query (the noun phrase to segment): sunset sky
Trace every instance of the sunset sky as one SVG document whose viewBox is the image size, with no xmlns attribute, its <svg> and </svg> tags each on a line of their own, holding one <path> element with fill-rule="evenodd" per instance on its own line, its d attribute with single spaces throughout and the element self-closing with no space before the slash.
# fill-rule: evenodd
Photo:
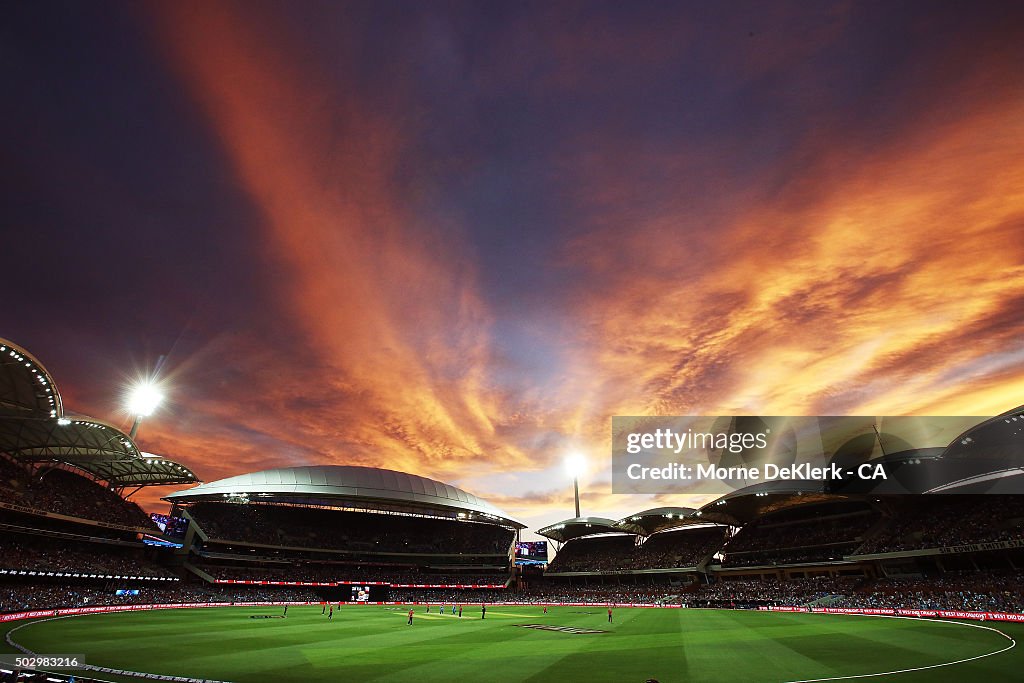
<svg viewBox="0 0 1024 683">
<path fill-rule="evenodd" d="M 9 3 L 0 31 L 4 92 L 2 172 L 4 292 L 0 334 L 33 352 L 54 375 L 68 409 L 131 426 L 120 404 L 127 383 L 162 357 L 169 403 L 140 427 L 139 447 L 186 463 L 205 481 L 270 467 L 328 463 L 382 466 L 440 479 L 483 497 L 535 528 L 572 516 L 572 485 L 561 466 L 567 452 L 580 449 L 591 461 L 581 483 L 583 513 L 616 518 L 648 507 L 698 502 L 681 496 L 613 496 L 610 481 L 610 419 L 612 415 L 741 414 L 990 415 L 1024 404 L 1024 4 L 1017 2 L 211 2 Z M 164 510 L 164 489 L 137 494 L 149 510 Z"/>
</svg>

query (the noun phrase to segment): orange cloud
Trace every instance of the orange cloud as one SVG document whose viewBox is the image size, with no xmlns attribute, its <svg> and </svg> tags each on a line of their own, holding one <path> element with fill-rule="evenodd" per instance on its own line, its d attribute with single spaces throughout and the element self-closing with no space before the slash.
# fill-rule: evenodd
<svg viewBox="0 0 1024 683">
<path fill-rule="evenodd" d="M 754 412 L 764 414 L 991 414 L 1017 405 L 1024 385 L 1024 361 L 1018 344 L 1024 329 L 1024 248 L 1020 244 L 1024 199 L 1024 98 L 991 84 L 1012 74 L 992 56 L 956 70 L 956 81 L 938 95 L 906 94 L 908 116 L 895 131 L 847 132 L 841 115 L 820 123 L 741 182 L 715 156 L 740 155 L 752 135 L 725 140 L 690 139 L 685 149 L 625 137 L 617 123 L 577 132 L 553 160 L 572 211 L 553 269 L 571 270 L 577 283 L 543 301 L 559 324 L 546 333 L 563 356 L 547 376 L 520 377 L 505 357 L 476 264 L 457 219 L 418 212 L 424 189 L 402 178 L 405 167 L 417 165 L 415 112 L 402 109 L 404 81 L 389 82 L 389 105 L 367 99 L 345 59 L 328 72 L 284 25 L 251 6 L 237 9 L 226 3 L 173 3 L 154 6 L 166 48 L 263 221 L 255 228 L 281 296 L 266 312 L 281 319 L 266 340 L 229 336 L 204 364 L 235 375 L 189 397 L 186 422 L 146 425 L 147 448 L 190 461 L 206 480 L 275 465 L 327 462 L 379 465 L 455 481 L 492 470 L 542 471 L 572 442 L 594 454 L 606 453 L 611 415 Z M 847 16 L 831 10 L 828 30 L 771 52 L 747 37 L 712 73 L 723 80 L 745 65 L 743 88 L 808 61 L 844 32 Z M 601 38 L 616 26 L 597 21 L 574 40 L 559 34 L 540 39 L 560 63 L 540 80 L 547 92 L 574 88 L 595 52 L 626 60 L 644 29 L 607 47 Z M 557 482 L 544 481 L 524 492 L 466 487 L 529 520 L 566 517 L 571 509 Z M 615 517 L 656 505 L 700 503 L 689 498 L 616 498 L 605 483 L 584 488 L 584 513 Z M 663 42 L 643 52 L 639 72 L 675 54 L 676 42 Z M 606 85 L 603 70 L 583 73 L 590 94 Z M 515 82 L 535 63 L 509 62 Z"/>
<path fill-rule="evenodd" d="M 313 413 L 323 422 L 304 421 L 303 410 L 283 405 L 275 419 L 292 423 L 272 431 L 299 431 L 309 450 L 328 450 L 327 457 L 361 458 L 412 472 L 453 473 L 465 462 L 487 456 L 487 465 L 524 466 L 530 462 L 523 450 L 497 436 L 503 412 L 500 394 L 490 386 L 487 371 L 490 354 L 489 314 L 478 292 L 475 269 L 450 226 L 434 226 L 413 213 L 407 193 L 415 190 L 399 183 L 405 133 L 401 123 L 379 115 L 359 97 L 355 83 L 328 77 L 310 64 L 284 57 L 303 54 L 298 42 L 250 17 L 250 8 L 184 3 L 161 8 L 161 28 L 178 67 L 203 108 L 247 192 L 265 216 L 260 234 L 269 258 L 283 265 L 278 283 L 288 318 L 280 324 L 295 328 L 295 344 L 271 350 L 288 362 L 273 362 L 286 374 L 272 390 L 283 401 L 305 397 L 326 407 Z M 331 424 L 340 424 L 349 452 L 331 454 Z"/>
<path fill-rule="evenodd" d="M 574 266 L 590 273 L 585 281 L 602 285 L 576 294 L 592 329 L 589 376 L 601 379 L 606 414 L 757 412 L 761 414 L 991 414 L 1019 405 L 1024 359 L 1018 343 L 1024 326 L 1024 246 L 1020 242 L 1024 218 L 1024 165 L 1017 150 L 1024 135 L 1024 99 L 995 97 L 952 121 L 921 120 L 922 130 L 908 130 L 906 139 L 865 153 L 834 139 L 821 149 L 814 138 L 796 156 L 802 164 L 776 196 L 746 206 L 733 217 L 695 229 L 694 224 L 707 218 L 670 203 L 646 211 L 618 212 L 593 193 L 605 214 L 598 229 L 573 243 Z"/>
</svg>

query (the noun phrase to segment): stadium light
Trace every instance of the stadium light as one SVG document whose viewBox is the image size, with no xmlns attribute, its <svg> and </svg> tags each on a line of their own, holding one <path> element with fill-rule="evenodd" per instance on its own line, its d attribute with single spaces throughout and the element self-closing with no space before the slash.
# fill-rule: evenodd
<svg viewBox="0 0 1024 683">
<path fill-rule="evenodd" d="M 157 384 L 151 381 L 144 381 L 137 384 L 130 390 L 127 400 L 127 408 L 135 417 L 129 436 L 134 441 L 142 418 L 150 416 L 162 402 L 164 398 L 164 394 Z"/>
<path fill-rule="evenodd" d="M 586 460 L 582 454 L 577 452 L 569 454 L 565 461 L 565 467 L 568 474 L 573 477 L 574 487 L 575 509 L 575 514 L 576 518 L 580 518 L 580 508 L 578 478 L 580 474 L 586 470 Z"/>
</svg>

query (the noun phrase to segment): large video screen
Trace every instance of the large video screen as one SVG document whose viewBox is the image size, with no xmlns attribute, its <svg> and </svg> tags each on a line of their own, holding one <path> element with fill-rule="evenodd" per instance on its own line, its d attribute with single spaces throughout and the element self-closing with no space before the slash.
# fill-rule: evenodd
<svg viewBox="0 0 1024 683">
<path fill-rule="evenodd" d="M 546 541 L 532 541 L 528 542 L 520 542 L 516 544 L 516 564 L 546 564 L 548 560 L 548 550 Z"/>
<path fill-rule="evenodd" d="M 150 517 L 160 530 L 169 536 L 180 537 L 184 537 L 188 527 L 188 520 L 178 517 L 174 517 L 151 512 Z"/>
<path fill-rule="evenodd" d="M 388 590 L 387 586 L 359 585 L 354 584 L 349 587 L 349 593 L 346 595 L 348 602 L 381 602 L 388 600 Z"/>
</svg>

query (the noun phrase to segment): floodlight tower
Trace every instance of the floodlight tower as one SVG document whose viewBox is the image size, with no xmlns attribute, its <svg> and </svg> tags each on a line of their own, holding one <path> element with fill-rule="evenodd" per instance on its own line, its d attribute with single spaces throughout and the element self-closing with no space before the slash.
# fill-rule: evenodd
<svg viewBox="0 0 1024 683">
<path fill-rule="evenodd" d="M 576 518 L 580 518 L 580 505 L 578 479 L 580 474 L 586 470 L 586 461 L 583 455 L 579 453 L 572 453 L 565 459 L 565 467 L 568 474 L 573 477 L 575 504 L 575 514 Z"/>
<path fill-rule="evenodd" d="M 129 436 L 134 441 L 142 418 L 150 416 L 164 399 L 163 393 L 157 384 L 150 380 L 137 383 L 130 391 L 127 400 L 127 408 L 135 417 Z"/>
</svg>

